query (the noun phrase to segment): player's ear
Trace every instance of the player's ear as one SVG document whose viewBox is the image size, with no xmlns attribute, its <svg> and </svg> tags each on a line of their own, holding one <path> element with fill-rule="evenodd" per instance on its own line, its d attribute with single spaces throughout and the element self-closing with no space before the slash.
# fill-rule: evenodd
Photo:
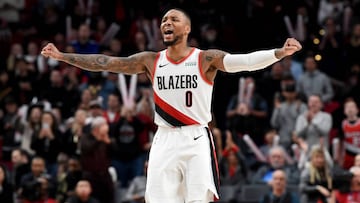
<svg viewBox="0 0 360 203">
<path fill-rule="evenodd" d="M 191 27 L 188 25 L 186 25 L 185 28 L 185 33 L 188 34 L 191 32 Z"/>
</svg>

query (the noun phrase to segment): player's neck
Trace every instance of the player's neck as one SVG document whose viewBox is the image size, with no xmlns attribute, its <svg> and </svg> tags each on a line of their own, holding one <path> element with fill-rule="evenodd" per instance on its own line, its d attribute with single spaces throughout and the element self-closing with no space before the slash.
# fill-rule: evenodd
<svg viewBox="0 0 360 203">
<path fill-rule="evenodd" d="M 175 45 L 167 47 L 167 57 L 168 57 L 174 61 L 179 61 L 183 59 L 184 57 L 188 56 L 192 49 L 192 47 L 187 46 L 187 44 L 180 43 L 180 44 Z"/>
</svg>

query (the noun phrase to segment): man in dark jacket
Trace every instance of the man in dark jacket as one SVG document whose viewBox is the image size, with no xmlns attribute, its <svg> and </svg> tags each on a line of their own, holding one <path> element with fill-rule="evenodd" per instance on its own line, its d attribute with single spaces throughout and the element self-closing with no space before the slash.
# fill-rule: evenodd
<svg viewBox="0 0 360 203">
<path fill-rule="evenodd" d="M 114 203 L 114 185 L 110 175 L 108 169 L 110 165 L 110 144 L 111 142 L 108 133 L 109 127 L 105 118 L 103 117 L 95 117 L 92 121 L 90 125 L 90 132 L 81 137 L 80 143 L 81 149 L 81 153 L 80 160 L 82 165 L 83 171 L 83 178 L 89 181 L 93 188 L 93 193 L 94 197 L 98 199 L 102 203 Z"/>
</svg>

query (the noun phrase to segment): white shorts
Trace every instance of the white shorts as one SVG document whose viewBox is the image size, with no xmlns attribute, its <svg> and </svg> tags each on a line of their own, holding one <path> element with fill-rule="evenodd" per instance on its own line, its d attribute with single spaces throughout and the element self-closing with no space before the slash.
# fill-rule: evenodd
<svg viewBox="0 0 360 203">
<path fill-rule="evenodd" d="M 215 150 L 212 135 L 207 127 L 198 125 L 194 126 L 190 126 L 171 128 L 159 127 L 155 135 L 150 152 L 148 165 L 146 191 L 145 198 L 147 203 L 182 203 L 197 202 L 206 203 L 219 199 L 218 190 L 219 182 L 218 169 Z"/>
</svg>

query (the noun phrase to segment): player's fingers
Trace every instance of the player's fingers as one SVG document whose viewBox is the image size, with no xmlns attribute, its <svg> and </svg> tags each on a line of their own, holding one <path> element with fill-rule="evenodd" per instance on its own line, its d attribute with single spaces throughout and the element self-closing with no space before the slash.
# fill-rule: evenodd
<svg viewBox="0 0 360 203">
<path fill-rule="evenodd" d="M 294 46 L 301 47 L 301 46 L 300 42 L 294 39 L 293 39 L 289 41 L 290 44 Z"/>
<path fill-rule="evenodd" d="M 290 38 L 288 43 L 290 46 L 294 46 L 298 48 L 299 51 L 302 47 L 302 46 L 299 41 L 293 38 L 291 38 L 291 40 Z"/>
</svg>

